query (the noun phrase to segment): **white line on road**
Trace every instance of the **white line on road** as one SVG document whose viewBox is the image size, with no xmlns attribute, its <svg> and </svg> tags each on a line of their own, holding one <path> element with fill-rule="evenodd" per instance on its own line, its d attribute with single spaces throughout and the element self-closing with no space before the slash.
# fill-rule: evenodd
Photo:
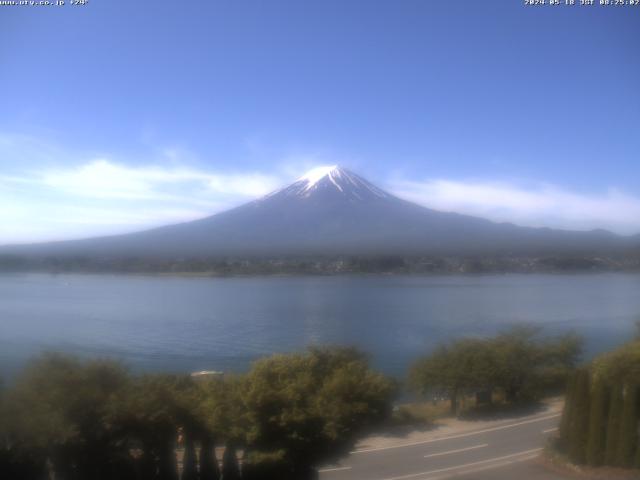
<svg viewBox="0 0 640 480">
<path fill-rule="evenodd" d="M 556 427 L 552 428 L 550 428 L 548 429 L 542 430 L 542 433 L 548 433 L 553 432 L 558 430 L 558 428 Z"/>
<path fill-rule="evenodd" d="M 319 473 L 324 473 L 338 471 L 342 471 L 349 470 L 353 467 L 347 466 L 343 467 L 327 468 L 318 470 Z"/>
<path fill-rule="evenodd" d="M 488 446 L 488 444 L 479 444 L 481 445 L 477 445 L 459 449 L 442 452 L 426 455 L 425 454 L 424 458 L 428 458 L 445 455 L 457 453 L 476 449 L 483 448 Z"/>
<path fill-rule="evenodd" d="M 464 469 L 473 466 L 485 464 L 493 462 L 501 462 L 499 461 L 521 456 L 525 456 L 534 453 L 540 452 L 543 448 L 533 449 L 519 452 L 507 455 L 465 464 L 428 471 L 393 477 L 386 478 L 383 480 L 401 480 L 418 477 L 455 470 Z M 528 460 L 531 457 L 527 457 Z"/>
<path fill-rule="evenodd" d="M 511 424 L 494 427 L 462 434 L 453 435 L 445 437 L 438 438 L 390 446 L 356 450 L 349 453 L 351 454 L 357 454 L 399 448 L 425 444 L 476 435 L 489 432 L 505 429 L 546 420 L 558 417 L 562 414 L 559 413 L 532 419 Z"/>
<path fill-rule="evenodd" d="M 427 479 L 423 478 L 422 480 L 444 480 L 452 478 L 458 478 L 462 475 L 471 474 L 494 469 L 534 459 L 539 455 L 535 452 L 534 454 L 515 458 L 506 460 L 500 462 L 468 469 L 447 473 L 435 477 L 431 476 Z"/>
</svg>

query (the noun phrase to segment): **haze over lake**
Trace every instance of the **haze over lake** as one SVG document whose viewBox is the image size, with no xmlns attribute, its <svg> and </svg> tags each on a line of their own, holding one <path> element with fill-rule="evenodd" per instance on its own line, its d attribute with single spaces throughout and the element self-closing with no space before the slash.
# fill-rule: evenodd
<svg viewBox="0 0 640 480">
<path fill-rule="evenodd" d="M 390 374 L 402 375 L 410 361 L 447 339 L 467 335 L 489 335 L 512 324 L 530 323 L 542 326 L 547 334 L 574 330 L 585 335 L 589 355 L 627 340 L 633 331 L 633 321 L 640 316 L 640 274 L 438 276 L 363 276 L 208 278 L 97 275 L 4 274 L 0 276 L 0 375 L 12 375 L 31 356 L 45 350 L 59 350 L 86 356 L 120 358 L 136 370 L 192 371 L 206 369 L 243 372 L 255 358 L 272 353 L 298 350 L 312 344 L 353 344 L 369 353 L 375 366 Z"/>
</svg>

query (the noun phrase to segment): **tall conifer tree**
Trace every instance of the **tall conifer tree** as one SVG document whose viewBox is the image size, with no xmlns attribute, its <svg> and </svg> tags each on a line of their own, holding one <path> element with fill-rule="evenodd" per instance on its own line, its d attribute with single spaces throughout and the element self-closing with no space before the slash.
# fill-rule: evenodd
<svg viewBox="0 0 640 480">
<path fill-rule="evenodd" d="M 611 395 L 606 438 L 605 461 L 605 465 L 615 465 L 617 458 L 618 444 L 623 405 L 623 398 L 622 389 L 619 384 L 614 384 L 611 391 Z"/>
<path fill-rule="evenodd" d="M 627 384 L 624 388 L 624 396 L 617 449 L 616 464 L 623 467 L 629 467 L 633 466 L 638 434 L 638 387 L 634 384 Z"/>
<path fill-rule="evenodd" d="M 590 380 L 589 370 L 583 369 L 577 372 L 573 403 L 574 410 L 571 416 L 569 428 L 569 448 L 568 452 L 570 460 L 577 464 L 585 463 L 587 441 L 589 422 Z"/>
<path fill-rule="evenodd" d="M 607 420 L 609 399 L 607 387 L 602 379 L 595 379 L 591 394 L 592 398 L 591 403 L 586 457 L 586 461 L 589 465 L 596 466 L 602 465 L 604 458 Z"/>
</svg>

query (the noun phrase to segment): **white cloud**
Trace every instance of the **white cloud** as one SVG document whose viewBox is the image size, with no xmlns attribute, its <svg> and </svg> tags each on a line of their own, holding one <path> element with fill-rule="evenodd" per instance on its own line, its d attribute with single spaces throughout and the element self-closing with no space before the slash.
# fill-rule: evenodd
<svg viewBox="0 0 640 480">
<path fill-rule="evenodd" d="M 40 144 L 27 137 L 0 135 L 0 152 L 2 159 L 0 175 L 0 244 L 53 240 L 129 232 L 166 224 L 192 220 L 216 213 L 268 193 L 281 185 L 281 179 L 275 176 L 252 172 L 229 173 L 212 170 L 196 169 L 180 163 L 179 155 L 174 151 L 168 163 L 165 155 L 145 165 L 132 166 L 104 156 L 83 160 L 78 155 L 43 145 L 42 150 L 30 147 Z M 58 153 L 55 163 L 48 154 L 53 151 Z M 21 163 L 8 161 L 11 157 L 24 159 Z M 19 150 L 28 152 L 26 156 L 18 156 Z M 67 165 L 60 167 L 60 159 L 66 160 Z M 29 148 L 22 150 L 21 144 Z"/>
<path fill-rule="evenodd" d="M 122 233 L 205 217 L 266 194 L 297 178 L 306 170 L 320 164 L 337 163 L 335 156 L 314 154 L 283 157 L 276 162 L 275 175 L 258 172 L 233 172 L 192 166 L 202 163 L 197 156 L 179 149 L 159 149 L 157 156 L 140 165 L 109 154 L 91 155 L 70 151 L 30 137 L 0 133 L 0 244 L 63 239 Z M 401 197 L 438 210 L 458 212 L 523 225 L 578 229 L 604 228 L 623 234 L 640 233 L 640 198 L 612 189 L 599 194 L 576 193 L 554 185 L 523 186 L 518 184 L 439 179 L 409 180 L 405 177 L 380 185 Z"/>
<path fill-rule="evenodd" d="M 577 193 L 553 185 L 543 184 L 530 187 L 519 186 L 515 184 L 466 181 L 455 181 L 440 179 L 420 181 L 394 181 L 389 188 L 398 196 L 438 210 L 451 211 L 487 218 L 496 221 L 512 222 L 520 225 L 584 230 L 602 228 L 623 234 L 632 234 L 640 232 L 640 198 L 629 195 L 614 189 L 598 194 Z"/>
<path fill-rule="evenodd" d="M 70 169 L 52 169 L 34 173 L 32 180 L 48 187 L 71 194 L 88 197 L 119 199 L 175 199 L 175 192 L 188 185 L 192 194 L 194 186 L 200 194 L 207 195 L 222 194 L 232 196 L 259 196 L 267 193 L 278 186 L 278 180 L 273 177 L 254 173 L 244 174 L 222 174 L 183 168 L 171 168 L 156 166 L 130 167 L 100 158 Z"/>
</svg>

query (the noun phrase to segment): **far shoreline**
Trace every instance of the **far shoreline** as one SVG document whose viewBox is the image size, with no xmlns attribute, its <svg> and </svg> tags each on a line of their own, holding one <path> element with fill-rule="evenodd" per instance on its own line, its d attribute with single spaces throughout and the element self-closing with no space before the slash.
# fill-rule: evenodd
<svg viewBox="0 0 640 480">
<path fill-rule="evenodd" d="M 303 272 L 245 273 L 193 272 L 186 271 L 182 272 L 152 272 L 138 271 L 80 270 L 76 271 L 70 270 L 59 271 L 39 270 L 28 270 L 0 271 L 0 275 L 29 275 L 52 276 L 97 276 L 165 278 L 204 279 L 248 279 L 252 278 L 261 279 L 284 278 L 336 278 L 413 277 L 417 278 L 442 277 L 471 277 L 469 278 L 508 276 L 534 276 L 538 275 L 555 276 L 593 276 L 618 274 L 619 275 L 640 275 L 640 269 L 636 270 L 564 270 L 542 271 L 496 271 L 474 272 L 452 272 L 448 271 L 434 272 L 348 272 L 326 273 Z"/>
</svg>

